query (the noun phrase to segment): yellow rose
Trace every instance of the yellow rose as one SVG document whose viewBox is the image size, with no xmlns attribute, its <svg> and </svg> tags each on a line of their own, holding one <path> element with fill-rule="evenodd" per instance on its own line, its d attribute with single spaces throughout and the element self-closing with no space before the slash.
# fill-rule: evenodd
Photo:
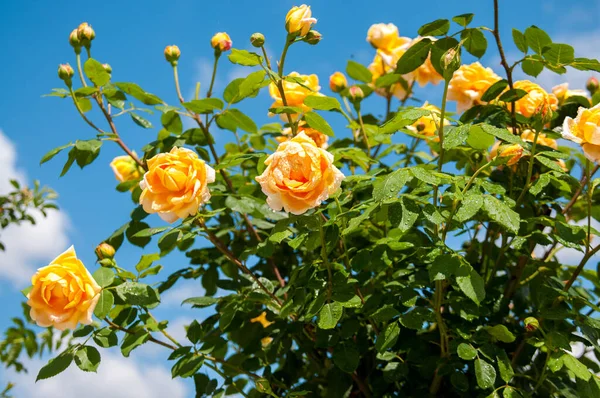
<svg viewBox="0 0 600 398">
<path fill-rule="evenodd" d="M 425 62 L 412 72 L 409 75 L 412 77 L 408 80 L 413 80 L 417 82 L 421 88 L 430 83 L 436 85 L 444 79 L 435 69 L 432 64 L 429 55 Z M 433 37 L 417 37 L 409 43 L 405 44 L 406 50 L 423 39 L 423 38 L 427 38 L 433 41 L 437 40 Z"/>
<path fill-rule="evenodd" d="M 129 181 L 138 180 L 141 176 L 140 170 L 137 164 L 128 154 L 124 156 L 119 156 L 114 158 L 110 165 L 115 175 L 116 179 L 120 182 L 124 182 Z"/>
<path fill-rule="evenodd" d="M 566 117 L 563 124 L 562 134 L 564 138 L 571 140 L 581 145 L 586 157 L 592 161 L 596 162 L 600 162 L 600 104 L 596 104 L 593 108 L 587 109 L 583 107 L 579 108 L 576 118 Z"/>
<path fill-rule="evenodd" d="M 528 118 L 538 113 L 544 117 L 552 114 L 550 113 L 558 108 L 558 98 L 553 94 L 549 94 L 540 86 L 528 80 L 514 82 L 513 88 L 518 89 L 525 90 L 528 94 L 515 102 L 515 111 Z M 511 103 L 508 104 L 509 109 L 513 108 Z"/>
<path fill-rule="evenodd" d="M 220 52 L 226 51 L 230 50 L 232 46 L 232 42 L 228 34 L 224 32 L 217 32 L 211 39 L 211 45 L 214 49 L 219 51 Z"/>
<path fill-rule="evenodd" d="M 143 190 L 139 201 L 146 213 L 156 213 L 165 221 L 171 223 L 178 219 L 196 214 L 200 205 L 207 202 L 210 198 L 210 194 L 207 184 L 215 182 L 215 171 L 202 160 L 198 158 L 197 154 L 189 149 L 175 147 L 168 153 L 161 153 L 148 160 L 148 169 L 139 185 Z"/>
<path fill-rule="evenodd" d="M 297 132 L 304 132 L 309 138 L 313 140 L 318 147 L 323 149 L 327 149 L 328 145 L 328 141 L 329 137 L 321 132 L 308 126 L 304 125 L 304 122 L 300 122 Z M 292 137 L 292 129 L 288 127 L 282 130 L 282 136 L 275 138 L 280 143 L 290 140 Z"/>
<path fill-rule="evenodd" d="M 303 86 L 295 82 L 283 80 L 283 90 L 285 94 L 285 98 L 288 106 L 298 107 L 303 109 L 305 112 L 312 109 L 304 104 L 304 99 L 310 95 L 322 95 L 318 93 L 320 89 L 318 77 L 314 74 L 310 75 L 301 75 L 296 72 L 291 72 L 288 76 L 302 79 Z M 279 89 L 276 84 L 270 82 L 269 89 L 269 93 L 275 101 L 271 106 L 271 108 L 276 108 L 284 106 Z M 284 114 L 281 115 L 282 120 L 287 121 L 287 116 Z M 298 115 L 289 115 L 295 117 Z"/>
<path fill-rule="evenodd" d="M 59 330 L 75 329 L 78 323 L 88 325 L 92 323 L 92 315 L 98 300 L 101 289 L 87 269 L 77 257 L 73 246 L 72 246 L 52 261 L 48 266 L 38 269 L 32 279 L 32 289 L 27 295 L 31 318 L 41 327 L 47 327 L 52 326 Z"/>
<path fill-rule="evenodd" d="M 430 110 L 431 114 L 420 118 L 413 124 L 407 127 L 410 131 L 426 136 L 435 136 L 434 142 L 438 142 L 439 140 L 438 132 L 441 113 L 439 108 L 433 105 L 426 102 L 421 108 L 422 109 Z M 444 125 L 450 125 L 450 122 L 446 119 L 444 119 Z"/>
<path fill-rule="evenodd" d="M 501 145 L 501 141 L 497 141 L 494 145 L 490 151 L 490 155 L 492 159 L 498 157 L 506 159 L 506 165 L 511 166 L 515 165 L 521 158 L 523 155 L 523 148 L 519 144 Z"/>
<path fill-rule="evenodd" d="M 250 320 L 251 323 L 255 323 L 257 322 L 259 323 L 265 328 L 269 327 L 270 325 L 274 323 L 275 322 L 269 321 L 267 320 L 266 315 L 267 315 L 266 312 L 263 311 L 260 315 Z"/>
<path fill-rule="evenodd" d="M 261 339 L 261 343 L 262 347 L 267 347 L 273 340 L 273 338 L 271 337 L 265 337 Z"/>
<path fill-rule="evenodd" d="M 380 24 L 375 24 L 370 27 L 367 33 L 367 40 L 374 48 L 389 52 L 398 47 L 399 45 L 399 33 L 398 29 L 394 24 L 390 23 L 389 24 L 379 23 Z"/>
<path fill-rule="evenodd" d="M 346 77 L 343 73 L 338 71 L 339 72 L 336 72 L 330 76 L 329 85 L 330 89 L 334 92 L 337 93 L 345 89 L 348 85 Z"/>
<path fill-rule="evenodd" d="M 457 112 L 461 113 L 475 105 L 483 104 L 480 98 L 491 85 L 500 80 L 499 76 L 495 74 L 491 68 L 485 68 L 478 62 L 468 65 L 461 65 L 455 73 L 450 81 L 448 89 L 448 100 L 457 101 Z"/>
<path fill-rule="evenodd" d="M 548 137 L 543 133 L 538 133 L 537 145 L 540 145 L 552 148 L 556 150 L 558 147 L 556 140 Z M 521 134 L 522 139 L 527 142 L 533 142 L 535 138 L 535 132 L 529 129 L 525 129 Z"/>
<path fill-rule="evenodd" d="M 300 36 L 305 36 L 309 31 L 312 25 L 317 23 L 316 19 L 312 17 L 310 6 L 304 5 L 299 6 L 295 6 L 291 9 L 289 11 L 286 16 L 286 29 L 289 34 L 296 34 Z"/>
<path fill-rule="evenodd" d="M 372 74 L 372 85 L 376 93 L 382 96 L 388 96 L 388 90 L 374 87 L 375 83 L 378 78 L 386 74 L 394 72 L 396 67 L 397 62 L 406 51 L 406 47 L 404 45 L 395 48 L 389 53 L 379 50 L 377 51 L 373 61 L 368 68 Z M 406 98 L 407 92 L 403 86 L 399 83 L 396 83 L 389 87 L 389 92 L 400 100 L 404 100 Z M 402 76 L 409 84 L 412 77 L 410 73 Z"/>
<path fill-rule="evenodd" d="M 588 94 L 586 91 L 581 89 L 569 90 L 569 83 L 563 83 L 553 87 L 552 92 L 557 98 L 560 105 L 570 97 L 575 96 L 579 96 L 587 98 Z"/>
<path fill-rule="evenodd" d="M 296 215 L 303 214 L 308 210 L 318 206 L 332 194 L 339 189 L 344 176 L 333 164 L 333 155 L 317 146 L 304 132 L 300 133 L 290 140 L 280 144 L 276 152 L 267 158 L 265 162 L 267 166 L 262 175 L 255 178 L 261 185 L 262 190 L 267 196 L 267 203 L 273 210 L 278 211 L 282 209 Z"/>
</svg>

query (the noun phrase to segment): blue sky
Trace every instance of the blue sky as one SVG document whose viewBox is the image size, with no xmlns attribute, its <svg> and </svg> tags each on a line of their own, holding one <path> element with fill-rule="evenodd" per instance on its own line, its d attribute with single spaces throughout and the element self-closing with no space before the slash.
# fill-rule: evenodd
<svg viewBox="0 0 600 398">
<path fill-rule="evenodd" d="M 58 176 L 66 158 L 64 153 L 40 168 L 39 160 L 48 150 L 74 140 L 94 138 L 94 133 L 78 116 L 68 100 L 40 97 L 61 84 L 56 75 L 58 63 L 76 63 L 67 39 L 71 30 L 84 20 L 93 25 L 97 35 L 92 48 L 92 57 L 112 65 L 114 81 L 133 81 L 172 104 L 176 103 L 171 70 L 163 56 L 164 46 L 177 43 L 183 53 L 179 65 L 183 95 L 189 98 L 197 81 L 201 81 L 203 93 L 208 88 L 212 58 L 209 39 L 217 31 L 227 31 L 232 38 L 234 47 L 250 49 L 249 36 L 258 30 L 266 35 L 266 47 L 275 60 L 285 37 L 284 18 L 287 11 L 295 2 L 273 0 L 258 2 L 224 0 L 213 2 L 175 0 L 134 2 L 105 0 L 93 3 L 66 1 L 5 3 L 0 15 L 2 59 L 0 110 L 1 178 L 18 175 L 23 180 L 38 179 L 58 191 L 62 215 L 55 215 L 37 229 L 13 230 L 1 237 L 9 242 L 8 253 L 0 255 L 0 330 L 7 326 L 9 317 L 20 313 L 20 289 L 27 285 L 22 276 L 42 265 L 72 244 L 89 268 L 95 269 L 93 247 L 127 220 L 133 205 L 127 195 L 114 191 L 116 183 L 108 164 L 113 157 L 121 154 L 117 145 L 105 145 L 95 163 L 82 170 L 75 166 L 63 179 Z M 375 52 L 364 39 L 371 23 L 394 22 L 402 35 L 414 37 L 419 26 L 430 21 L 469 12 L 475 13 L 474 25 L 492 26 L 492 1 L 466 0 L 415 2 L 381 0 L 375 3 L 353 0 L 320 0 L 310 3 L 324 40 L 316 46 L 301 44 L 293 46 L 286 61 L 286 70 L 318 74 L 324 92 L 328 94 L 328 76 L 336 70 L 344 70 L 348 58 L 368 65 Z M 554 40 L 572 44 L 578 56 L 600 58 L 600 34 L 596 19 L 600 13 L 600 1 L 535 1 L 501 1 L 501 30 L 508 57 L 515 61 L 517 54 L 509 33 L 512 26 L 522 30 L 534 24 L 548 31 Z M 169 298 L 171 304 L 157 315 L 173 320 L 179 328 L 199 313 L 178 309 L 181 298 L 203 294 L 199 284 L 189 283 Z M 117 120 L 119 131 L 130 147 L 138 150 L 156 136 L 157 129 L 143 130 L 126 117 Z M 266 116 L 271 99 L 263 92 L 255 99 L 244 101 L 239 107 L 261 124 L 274 121 Z M 252 70 L 232 65 L 223 57 L 214 91 L 219 95 L 229 80 L 248 74 Z M 561 77 L 543 73 L 539 82 L 547 88 L 569 80 L 573 88 L 581 88 L 590 73 L 570 73 Z M 129 370 L 141 378 L 154 374 L 168 388 L 179 388 L 180 396 L 188 396 L 191 387 L 161 379 L 162 368 L 140 367 Z M 119 253 L 120 266 L 132 267 L 143 251 L 127 245 Z M 164 276 L 185 264 L 184 256 L 173 254 L 162 260 Z M 32 387 L 27 379 L 20 379 L 23 393 L 45 391 L 44 396 L 53 396 L 51 381 Z M 489 50 L 482 63 L 503 74 L 489 35 Z M 440 87 L 431 87 L 417 92 L 418 98 L 439 104 Z M 326 115 L 335 130 L 345 135 L 343 119 L 338 115 Z M 383 113 L 384 100 L 378 98 L 370 100 L 369 111 Z M 233 139 L 230 132 L 220 131 L 215 133 L 219 146 Z M 138 360 L 158 353 L 150 349 L 139 355 Z M 152 225 L 163 224 L 157 217 L 147 218 Z M 108 359 L 124 367 L 117 355 Z M 159 121 L 155 117 L 151 119 L 156 127 Z M 100 123 L 100 118 L 95 114 L 91 117 Z"/>
</svg>

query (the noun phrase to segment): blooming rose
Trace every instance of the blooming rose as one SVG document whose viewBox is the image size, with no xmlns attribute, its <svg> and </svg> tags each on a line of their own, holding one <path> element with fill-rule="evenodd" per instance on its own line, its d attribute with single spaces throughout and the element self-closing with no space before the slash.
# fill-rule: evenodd
<svg viewBox="0 0 600 398">
<path fill-rule="evenodd" d="M 387 96 L 388 90 L 377 88 L 374 86 L 377 79 L 386 74 L 394 72 L 396 67 L 397 62 L 406 50 L 406 46 L 399 46 L 392 50 L 391 53 L 387 53 L 381 50 L 378 50 L 373 61 L 368 68 L 372 74 L 372 84 L 376 93 L 382 96 Z M 396 83 L 389 87 L 389 92 L 402 101 L 406 98 L 407 92 L 403 86 L 399 83 Z M 401 76 L 408 82 L 412 79 L 411 74 Z"/>
<path fill-rule="evenodd" d="M 75 329 L 78 323 L 89 325 L 92 321 L 92 315 L 98 300 L 101 289 L 87 269 L 77 257 L 73 245 L 66 251 L 50 262 L 48 266 L 38 269 L 32 279 L 32 289 L 27 295 L 31 318 L 41 327 L 47 327 L 52 326 L 59 330 Z"/>
<path fill-rule="evenodd" d="M 538 113 L 544 117 L 552 114 L 550 113 L 558 108 L 558 98 L 553 94 L 549 94 L 540 86 L 528 80 L 514 82 L 514 88 L 526 91 L 528 94 L 515 102 L 515 111 L 528 118 Z M 508 104 L 509 109 L 513 108 L 511 103 Z"/>
<path fill-rule="evenodd" d="M 399 33 L 398 29 L 394 24 L 390 23 L 389 24 L 379 23 L 380 24 L 375 24 L 370 27 L 367 33 L 367 40 L 374 48 L 389 52 L 393 49 L 399 46 Z"/>
<path fill-rule="evenodd" d="M 540 132 L 538 135 L 537 145 L 540 145 L 552 148 L 556 150 L 558 147 L 556 140 L 548 137 L 547 138 L 546 134 Z M 533 142 L 535 138 L 535 132 L 529 129 L 525 129 L 521 134 L 522 139 L 527 142 Z"/>
<path fill-rule="evenodd" d="M 455 73 L 450 81 L 448 88 L 448 100 L 457 101 L 457 112 L 461 113 L 475 105 L 483 104 L 480 98 L 491 85 L 500 80 L 499 76 L 495 74 L 491 68 L 485 68 L 478 62 L 468 65 L 461 65 Z"/>
<path fill-rule="evenodd" d="M 523 148 L 518 144 L 502 145 L 500 141 L 496 141 L 490 151 L 491 158 L 499 157 L 507 160 L 506 163 L 507 166 L 512 166 L 516 164 L 520 160 L 523 155 Z"/>
<path fill-rule="evenodd" d="M 168 153 L 161 153 L 148 160 L 148 169 L 139 185 L 143 190 L 139 201 L 146 213 L 157 213 L 164 220 L 171 223 L 178 219 L 196 214 L 200 205 L 207 202 L 210 198 L 210 194 L 207 184 L 215 182 L 215 171 L 202 160 L 198 158 L 197 154 L 189 149 L 175 147 Z"/>
<path fill-rule="evenodd" d="M 440 109 L 433 105 L 426 102 L 421 108 L 422 109 L 430 110 L 431 112 L 429 115 L 419 118 L 416 122 L 406 128 L 414 132 L 426 136 L 435 136 L 434 141 L 439 141 L 438 132 L 439 128 L 439 124 L 441 113 Z M 448 125 L 451 123 L 446 119 L 444 119 L 444 125 Z"/>
<path fill-rule="evenodd" d="M 444 79 L 435 69 L 432 64 L 429 55 L 425 62 L 412 72 L 410 73 L 411 79 L 409 80 L 414 80 L 422 87 L 429 83 L 436 85 Z M 412 40 L 409 44 L 405 44 L 406 50 L 418 42 L 423 39 L 423 37 L 419 37 Z M 433 37 L 426 37 L 431 40 L 434 41 L 437 40 Z"/>
<path fill-rule="evenodd" d="M 318 147 L 323 149 L 327 149 L 328 145 L 328 141 L 329 137 L 321 132 L 317 130 L 307 126 L 302 123 L 298 127 L 298 132 L 304 132 L 309 138 L 313 140 Z M 288 127 L 282 130 L 282 136 L 275 138 L 280 143 L 290 140 L 292 137 L 292 129 Z"/>
<path fill-rule="evenodd" d="M 217 32 L 211 39 L 211 46 L 216 50 L 221 51 L 221 52 L 230 50 L 232 46 L 232 42 L 229 35 L 227 33 L 223 32 Z"/>
<path fill-rule="evenodd" d="M 346 76 L 342 73 L 338 71 L 331 75 L 330 78 L 329 82 L 329 86 L 332 91 L 337 93 L 341 91 L 346 88 L 348 84 L 347 81 Z"/>
<path fill-rule="evenodd" d="M 579 96 L 587 98 L 588 94 L 586 91 L 581 89 L 569 90 L 569 83 L 563 83 L 552 88 L 552 92 L 557 98 L 560 105 L 570 97 L 575 96 Z"/>
<path fill-rule="evenodd" d="M 579 108 L 576 118 L 566 117 L 563 124 L 562 134 L 564 138 L 568 139 L 577 143 L 581 144 L 583 150 L 586 157 L 592 161 L 596 162 L 600 162 L 600 104 L 598 104 L 589 109 L 582 107 Z"/>
<path fill-rule="evenodd" d="M 305 105 L 304 104 L 304 99 L 310 95 L 322 95 L 318 93 L 320 89 L 318 77 L 314 74 L 310 75 L 301 75 L 296 72 L 292 72 L 287 76 L 302 79 L 303 86 L 295 82 L 285 80 L 282 82 L 286 100 L 288 106 L 299 107 L 308 112 L 311 108 Z M 271 108 L 275 108 L 284 106 L 280 91 L 277 85 L 272 82 L 269 86 L 269 93 L 275 101 L 271 106 Z M 287 116 L 283 114 L 281 116 L 282 120 L 287 121 Z M 298 115 L 291 115 L 290 116 L 295 117 Z"/>
<path fill-rule="evenodd" d="M 317 19 L 313 18 L 312 17 L 310 6 L 304 5 L 299 6 L 295 6 L 291 9 L 289 11 L 286 16 L 286 29 L 289 34 L 297 34 L 300 36 L 305 36 L 309 31 L 312 25 L 317 23 Z"/>
<path fill-rule="evenodd" d="M 114 158 L 110 165 L 115 175 L 116 179 L 120 182 L 124 182 L 129 181 L 138 180 L 141 176 L 140 170 L 137 164 L 128 154 L 124 156 L 119 156 Z"/>
<path fill-rule="evenodd" d="M 290 140 L 280 144 L 276 152 L 267 158 L 265 162 L 266 168 L 262 175 L 255 178 L 261 185 L 262 190 L 267 196 L 267 203 L 273 210 L 278 211 L 282 209 L 296 215 L 302 214 L 308 210 L 319 205 L 339 188 L 344 176 L 333 164 L 333 155 L 317 146 L 304 132 L 300 133 Z"/>
</svg>

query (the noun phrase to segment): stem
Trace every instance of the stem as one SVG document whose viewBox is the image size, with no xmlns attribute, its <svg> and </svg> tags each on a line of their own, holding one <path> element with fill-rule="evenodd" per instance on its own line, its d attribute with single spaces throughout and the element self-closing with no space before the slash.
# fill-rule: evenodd
<svg viewBox="0 0 600 398">
<path fill-rule="evenodd" d="M 263 46 L 265 45 L 261 46 L 262 53 L 263 53 L 266 64 L 269 70 L 272 70 L 270 60 L 268 56 L 265 47 Z"/>
<path fill-rule="evenodd" d="M 535 393 L 544 381 L 546 377 L 546 375 L 547 365 L 551 355 L 550 351 L 548 350 L 541 374 L 533 390 L 534 395 Z"/>
<path fill-rule="evenodd" d="M 199 95 L 201 86 L 200 82 L 198 82 L 196 83 L 195 94 L 194 99 L 197 100 L 199 99 Z"/>
<path fill-rule="evenodd" d="M 76 55 L 76 60 L 78 72 L 79 76 L 83 86 L 87 88 L 87 84 L 84 77 L 82 68 L 81 63 L 81 56 L 80 52 L 77 52 Z"/>
<path fill-rule="evenodd" d="M 70 93 L 72 97 L 75 106 L 80 115 L 86 123 L 99 132 L 99 133 L 104 134 L 108 134 L 108 133 L 99 128 L 92 122 L 86 117 L 80 106 L 78 102 L 75 94 L 72 88 L 73 87 L 69 87 Z"/>
<path fill-rule="evenodd" d="M 206 97 L 209 98 L 211 97 L 214 84 L 216 76 L 217 71 L 217 67 L 219 59 L 220 59 L 221 53 L 215 53 L 212 75 L 210 84 Z"/>
<path fill-rule="evenodd" d="M 440 150 L 438 158 L 438 172 L 442 172 L 444 151 L 443 146 L 444 134 L 444 124 L 446 108 L 447 97 L 449 84 L 450 80 L 445 80 L 444 84 L 444 88 L 442 100 L 442 104 L 440 118 L 440 124 L 438 132 Z M 438 208 L 438 193 L 439 187 L 437 184 L 434 188 L 433 199 L 433 203 L 436 208 Z M 436 235 L 437 233 L 438 227 L 436 224 Z"/>
<path fill-rule="evenodd" d="M 530 183 L 532 176 L 533 170 L 533 166 L 535 159 L 535 152 L 538 138 L 540 131 L 539 127 L 535 131 L 534 141 L 533 141 L 531 153 L 525 185 L 520 195 L 517 200 L 515 207 L 518 208 L 524 198 L 530 187 Z"/>
<path fill-rule="evenodd" d="M 410 148 L 408 150 L 407 156 L 403 167 L 405 168 L 408 166 L 409 166 L 411 159 L 412 161 L 412 156 L 418 145 L 419 141 L 419 139 L 415 137 L 412 137 L 412 140 Z"/>
<path fill-rule="evenodd" d="M 580 181 L 580 186 L 577 190 L 568 204 L 563 208 L 562 213 L 564 215 L 568 212 L 575 203 L 583 190 L 583 189 L 587 182 L 588 178 L 588 177 L 587 173 L 582 176 L 582 177 Z M 590 178 L 597 172 L 600 167 L 600 165 L 596 165 L 589 174 L 590 174 Z"/>
<path fill-rule="evenodd" d="M 103 319 L 108 323 L 111 328 L 119 330 L 124 332 L 128 334 L 135 334 L 135 332 L 120 326 L 111 321 L 107 316 Z M 173 350 L 177 349 L 177 346 L 174 346 L 170 344 L 157 339 L 150 335 L 148 341 L 150 341 L 154 343 L 170 349 Z"/>
<path fill-rule="evenodd" d="M 179 347 L 183 346 L 173 337 L 168 333 L 166 329 L 163 329 L 159 331 L 168 339 L 178 347 Z M 146 309 L 147 314 L 157 323 L 159 323 L 157 319 L 147 310 Z"/>
<path fill-rule="evenodd" d="M 595 254 L 600 250 L 600 245 L 599 245 L 594 248 L 590 250 L 588 249 L 587 253 L 584 256 L 571 277 L 563 289 L 564 292 L 568 291 L 583 269 L 588 260 Z"/>
<path fill-rule="evenodd" d="M 592 191 L 592 187 L 590 171 L 590 161 L 586 158 L 586 165 L 587 187 L 588 185 L 587 192 L 587 239 L 586 252 L 590 252 L 592 236 L 591 231 L 592 195 L 593 193 Z"/>
<path fill-rule="evenodd" d="M 177 94 L 178 96 L 179 101 L 183 104 L 184 103 L 184 99 L 181 93 L 180 87 L 178 74 L 178 70 L 176 65 L 173 65 L 174 80 Z"/>
<path fill-rule="evenodd" d="M 448 346 L 449 344 L 448 337 L 441 310 L 443 303 L 444 288 L 443 281 L 437 280 L 435 282 L 434 305 L 433 303 L 437 323 L 440 334 L 440 358 L 442 359 L 448 356 Z M 441 365 L 436 369 L 434 377 L 430 386 L 430 393 L 435 396 L 441 386 L 442 377 L 438 374 Z"/>
<path fill-rule="evenodd" d="M 370 157 L 371 148 L 368 139 L 364 126 L 363 120 L 362 119 L 362 115 L 359 107 L 357 105 L 356 108 L 360 127 L 366 147 L 366 151 L 368 156 Z M 369 163 L 369 167 L 370 169 L 370 165 Z"/>
<path fill-rule="evenodd" d="M 332 275 L 331 266 L 328 259 L 327 251 L 325 234 L 324 229 L 324 222 L 323 218 L 326 218 L 321 214 L 322 217 L 320 219 L 319 227 L 321 242 L 321 253 L 322 259 L 327 268 L 328 274 L 328 302 L 330 301 L 332 293 Z"/>
<path fill-rule="evenodd" d="M 287 52 L 289 48 L 293 42 L 288 35 L 282 52 L 278 66 L 278 70 L 279 80 L 277 84 L 281 97 L 282 102 L 284 106 L 287 106 L 287 102 L 283 85 L 283 75 L 285 59 Z M 297 124 L 292 120 L 292 116 L 286 113 L 289 125 L 292 130 L 292 136 L 296 135 L 297 131 Z"/>
</svg>

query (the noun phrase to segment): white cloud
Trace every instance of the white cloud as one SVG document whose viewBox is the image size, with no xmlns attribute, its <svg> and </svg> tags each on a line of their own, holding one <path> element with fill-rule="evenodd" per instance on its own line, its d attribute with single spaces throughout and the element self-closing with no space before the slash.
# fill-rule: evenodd
<svg viewBox="0 0 600 398">
<path fill-rule="evenodd" d="M 59 398 L 79 398 L 83 395 L 87 398 L 102 398 L 110 396 L 112 398 L 128 398 L 132 397 L 157 398 L 167 397 L 174 398 L 181 398 L 189 396 L 188 388 L 181 379 L 172 380 L 170 373 L 166 368 L 156 365 L 148 365 L 147 360 L 144 364 L 136 362 L 133 358 L 123 358 L 118 354 L 104 350 L 100 350 L 102 360 L 97 373 L 86 373 L 77 368 L 74 363 L 64 372 L 53 378 L 40 381 L 36 383 L 34 376 L 45 363 L 40 360 L 35 360 L 28 364 L 30 374 L 12 374 L 5 371 L 4 382 L 11 380 L 16 386 L 13 391 L 15 396 L 30 397 Z"/>
<path fill-rule="evenodd" d="M 49 261 L 65 249 L 68 243 L 67 231 L 69 224 L 68 218 L 65 212 L 50 210 L 46 219 L 38 210 L 31 212 L 36 222 L 35 226 L 27 222 L 20 225 L 11 225 L 7 228 L 0 231 L 0 239 L 5 245 L 6 251 L 0 253 L 0 280 L 5 279 L 15 284 L 18 289 L 23 288 L 40 262 Z M 17 168 L 17 154 L 15 146 L 6 135 L 0 130 L 0 169 L 2 173 L 0 180 L 0 193 L 5 193 L 11 190 L 7 179 L 13 178 L 22 183 L 28 182 L 25 173 Z"/>
<path fill-rule="evenodd" d="M 193 280 L 184 280 L 178 283 L 161 296 L 161 308 L 173 307 L 180 308 L 183 301 L 188 298 L 193 297 L 205 296 L 205 289 L 203 288 L 199 279 Z"/>
</svg>

